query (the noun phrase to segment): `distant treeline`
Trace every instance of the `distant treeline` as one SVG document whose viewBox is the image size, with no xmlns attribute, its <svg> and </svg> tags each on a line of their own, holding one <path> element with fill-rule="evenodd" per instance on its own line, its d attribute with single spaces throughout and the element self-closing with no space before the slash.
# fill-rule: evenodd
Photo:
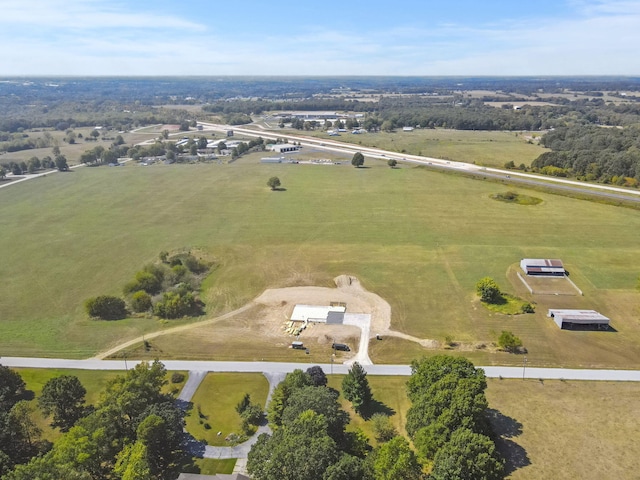
<svg viewBox="0 0 640 480">
<path fill-rule="evenodd" d="M 640 179 L 640 127 L 634 126 L 623 128 L 605 128 L 591 125 L 577 126 L 559 128 L 549 132 L 542 137 L 541 144 L 553 150 L 541 155 L 532 163 L 532 167 L 542 172 L 558 176 L 573 176 L 589 181 L 597 181 L 629 186 L 637 186 Z"/>
<path fill-rule="evenodd" d="M 233 98 L 297 99 L 310 98 L 316 94 L 360 92 L 365 93 L 397 93 L 412 94 L 477 90 L 496 91 L 526 95 L 542 92 L 547 93 L 564 93 L 568 90 L 585 92 L 618 91 L 638 91 L 640 78 L 634 77 L 592 76 L 584 77 L 451 77 L 369 76 L 272 77 L 261 76 L 221 76 L 217 77 L 100 77 L 0 78 L 0 105 L 3 99 L 18 99 L 25 105 L 41 101 L 45 102 L 113 100 L 150 105 L 191 102 L 195 104 Z"/>
</svg>

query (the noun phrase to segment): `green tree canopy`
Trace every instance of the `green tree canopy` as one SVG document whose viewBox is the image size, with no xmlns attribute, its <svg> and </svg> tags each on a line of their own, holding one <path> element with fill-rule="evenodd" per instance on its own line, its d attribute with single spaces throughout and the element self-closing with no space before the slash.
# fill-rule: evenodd
<svg viewBox="0 0 640 480">
<path fill-rule="evenodd" d="M 498 480 L 503 478 L 504 468 L 504 462 L 499 456 L 492 440 L 484 435 L 479 434 L 467 429 L 462 428 L 453 433 L 449 442 L 442 447 L 435 456 L 434 465 L 431 476 L 434 480 Z"/>
<path fill-rule="evenodd" d="M 523 344 L 522 340 L 511 332 L 503 330 L 500 335 L 498 339 L 498 345 L 505 350 L 509 352 L 516 352 Z"/>
<path fill-rule="evenodd" d="M 279 186 L 280 188 L 281 183 L 280 179 L 277 177 L 276 176 L 269 178 L 267 184 L 271 189 L 272 190 L 276 190 Z"/>
<path fill-rule="evenodd" d="M 313 411 L 309 410 L 303 412 L 291 422 L 276 430 L 272 436 L 262 433 L 248 455 L 247 469 L 254 480 L 323 480 L 324 473 L 329 467 L 337 462 L 340 456 L 336 443 L 328 433 L 328 424 L 324 416 Z"/>
<path fill-rule="evenodd" d="M 0 411 L 8 412 L 23 396 L 25 392 L 25 384 L 19 373 L 5 366 L 0 365 Z"/>
<path fill-rule="evenodd" d="M 491 277 L 485 277 L 477 282 L 476 286 L 476 290 L 482 301 L 488 303 L 498 303 L 502 299 L 502 295 L 500 289 L 498 285 Z"/>
<path fill-rule="evenodd" d="M 53 415 L 53 420 L 51 424 L 54 427 L 59 427 L 63 432 L 69 430 L 85 413 L 85 400 L 86 390 L 76 376 L 68 375 L 63 375 L 51 379 L 45 383 L 38 401 L 39 406 L 46 416 Z"/>
<path fill-rule="evenodd" d="M 128 314 L 124 300 L 118 297 L 106 295 L 102 295 L 100 296 L 88 299 L 85 303 L 85 307 L 87 314 L 91 317 L 99 318 L 105 320 L 115 320 L 125 318 Z"/>
<path fill-rule="evenodd" d="M 397 436 L 381 446 L 375 453 L 374 464 L 375 480 L 418 480 L 422 478 L 422 470 L 418 461 L 407 440 L 403 437 Z"/>
<path fill-rule="evenodd" d="M 305 411 L 310 410 L 318 414 L 323 416 L 327 424 L 327 432 L 336 442 L 343 443 L 345 428 L 349 421 L 349 415 L 343 410 L 342 410 L 338 401 L 338 392 L 332 389 L 322 387 L 306 386 L 293 391 L 288 399 L 287 404 L 282 414 L 282 425 L 290 425 Z"/>
<path fill-rule="evenodd" d="M 467 359 L 463 357 L 454 357 L 446 355 L 437 355 L 432 357 L 423 357 L 422 359 L 412 361 L 411 366 L 412 374 L 407 383 L 407 392 L 409 397 L 412 401 L 427 391 L 429 387 L 440 380 L 444 377 L 451 374 L 458 378 L 475 378 L 481 381 L 486 389 L 486 378 L 483 370 L 477 368 Z"/>
<path fill-rule="evenodd" d="M 357 362 L 354 362 L 348 373 L 344 378 L 342 382 L 342 392 L 345 398 L 351 402 L 356 412 L 362 415 L 363 410 L 366 410 L 370 404 L 372 399 L 372 395 L 368 381 L 366 377 L 366 372 L 362 366 Z"/>
<path fill-rule="evenodd" d="M 351 162 L 352 165 L 358 168 L 362 166 L 364 163 L 365 158 L 364 157 L 362 153 L 358 152 L 356 152 L 353 156 Z"/>
</svg>

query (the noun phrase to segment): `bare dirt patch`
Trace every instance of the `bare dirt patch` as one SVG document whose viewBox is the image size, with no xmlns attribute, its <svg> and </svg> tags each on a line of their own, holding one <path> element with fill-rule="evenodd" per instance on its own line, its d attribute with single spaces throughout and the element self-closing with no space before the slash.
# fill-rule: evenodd
<svg viewBox="0 0 640 480">
<path fill-rule="evenodd" d="M 236 311 L 214 319 L 148 335 L 144 337 L 152 346 L 151 351 L 145 352 L 143 348 L 133 346 L 142 342 L 141 338 L 123 344 L 120 348 L 135 347 L 128 352 L 136 356 L 159 355 L 164 357 L 237 359 L 278 360 L 300 354 L 299 350 L 292 354 L 287 347 L 297 338 L 312 350 L 306 358 L 312 361 L 317 357 L 326 361 L 332 354 L 331 346 L 333 342 L 346 343 L 352 347 L 352 352 L 336 352 L 336 361 L 341 362 L 356 356 L 362 331 L 370 339 L 377 335 L 398 336 L 431 348 L 435 346 L 433 341 L 416 338 L 390 330 L 391 306 L 379 296 L 364 289 L 356 277 L 342 275 L 334 279 L 337 288 L 306 286 L 268 289 L 251 303 Z M 358 327 L 345 325 L 330 325 L 310 322 L 298 337 L 287 333 L 285 327 L 296 304 L 319 305 L 329 305 L 333 302 L 345 303 L 347 313 L 362 313 L 371 315 L 370 328 L 362 330 Z M 108 351 L 109 355 L 116 355 L 117 347 Z"/>
</svg>

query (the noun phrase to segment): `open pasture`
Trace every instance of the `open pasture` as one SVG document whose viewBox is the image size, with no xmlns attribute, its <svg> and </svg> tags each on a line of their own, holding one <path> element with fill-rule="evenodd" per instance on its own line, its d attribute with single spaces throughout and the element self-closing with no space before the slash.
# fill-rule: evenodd
<svg viewBox="0 0 640 480">
<path fill-rule="evenodd" d="M 495 184 L 413 168 L 389 169 L 385 163 L 366 159 L 365 168 L 259 164 L 260 154 L 254 154 L 228 165 L 163 165 L 81 169 L 42 178 L 0 191 L 2 220 L 0 277 L 5 279 L 0 305 L 0 349 L 4 355 L 37 355 L 85 357 L 143 333 L 194 320 L 162 321 L 146 318 L 109 322 L 88 320 L 83 310 L 84 299 L 101 294 L 118 294 L 132 275 L 161 252 L 190 247 L 202 249 L 218 260 L 219 266 L 203 285 L 202 297 L 207 305 L 207 318 L 233 310 L 259 295 L 265 288 L 299 285 L 331 286 L 333 278 L 344 273 L 358 277 L 366 289 L 376 293 L 392 304 L 392 328 L 419 337 L 440 340 L 450 335 L 463 349 L 496 340 L 501 330 L 509 329 L 522 338 L 532 365 L 637 367 L 640 356 L 639 294 L 634 289 L 638 273 L 636 261 L 640 253 L 637 237 L 640 221 L 635 211 L 542 193 L 543 204 L 527 207 L 496 202 L 489 197 L 498 188 Z M 524 257 L 562 258 L 585 297 L 533 298 L 509 268 Z M 511 317 L 490 313 L 475 299 L 475 282 L 486 275 L 494 278 L 504 291 L 537 302 L 537 314 Z M 576 302 L 582 308 L 593 308 L 612 318 L 615 333 L 561 331 L 545 317 L 546 307 L 570 308 Z M 378 362 L 410 360 L 414 353 L 385 351 L 384 342 L 377 342 L 371 357 Z M 519 363 L 518 356 L 478 351 L 491 363 Z M 284 191 L 272 192 L 266 185 L 267 178 L 279 175 Z"/>
<path fill-rule="evenodd" d="M 385 132 L 354 134 L 345 131 L 338 136 L 330 136 L 325 132 L 304 132 L 318 138 L 327 138 L 333 141 L 342 141 L 367 147 L 373 147 L 403 153 L 426 156 L 449 160 L 502 168 L 506 162 L 513 161 L 517 167 L 522 163 L 529 166 L 536 157 L 548 150 L 538 145 L 532 138 L 541 136 L 541 132 L 471 131 L 440 129 L 415 129 L 408 133 L 398 129 L 392 133 Z M 290 130 L 294 135 L 298 130 Z"/>
</svg>

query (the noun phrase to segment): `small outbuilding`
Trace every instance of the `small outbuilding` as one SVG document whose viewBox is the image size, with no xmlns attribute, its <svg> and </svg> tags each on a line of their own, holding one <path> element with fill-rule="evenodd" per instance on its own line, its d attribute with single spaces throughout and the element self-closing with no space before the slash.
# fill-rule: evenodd
<svg viewBox="0 0 640 480">
<path fill-rule="evenodd" d="M 300 146 L 292 144 L 273 144 L 267 147 L 273 151 L 281 154 L 283 153 L 296 152 L 300 150 Z"/>
<path fill-rule="evenodd" d="M 529 275 L 546 276 L 566 276 L 566 271 L 561 260 L 557 259 L 522 259 L 520 263 L 521 268 L 525 274 Z"/>
<path fill-rule="evenodd" d="M 609 326 L 610 319 L 596 311 L 592 310 L 555 309 L 549 309 L 547 316 L 554 319 L 554 322 L 562 329 L 569 329 L 589 327 L 597 327 L 595 328 L 606 330 Z"/>
<path fill-rule="evenodd" d="M 338 305 L 334 306 L 302 305 L 297 305 L 295 306 L 290 318 L 291 321 L 298 322 L 307 322 L 328 323 L 328 319 L 331 318 L 330 324 L 331 323 L 335 324 L 343 322 L 346 307 Z"/>
</svg>

